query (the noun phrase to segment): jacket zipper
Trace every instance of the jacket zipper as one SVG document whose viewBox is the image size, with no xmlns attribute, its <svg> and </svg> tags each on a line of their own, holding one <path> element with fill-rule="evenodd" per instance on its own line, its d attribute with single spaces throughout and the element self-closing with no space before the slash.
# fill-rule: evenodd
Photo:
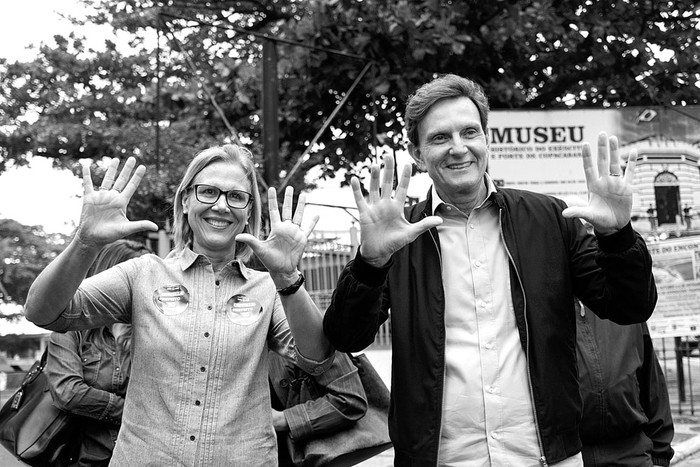
<svg viewBox="0 0 700 467">
<path fill-rule="evenodd" d="M 440 423 L 439 424 L 438 436 L 437 440 L 438 444 L 436 452 L 436 456 L 435 460 L 436 466 L 439 461 L 440 444 L 442 436 L 442 416 L 440 413 L 439 419 Z M 435 245 L 439 260 L 442 273 L 442 258 L 441 251 L 439 247 L 438 243 L 434 236 L 432 229 L 429 232 L 431 239 Z M 442 412 L 445 396 L 445 387 L 444 380 L 446 372 L 446 365 L 444 357 L 443 360 L 443 378 L 442 393 L 440 410 Z M 446 331 L 444 322 L 443 318 L 443 332 L 446 336 Z M 426 213 L 423 211 L 423 218 L 427 217 Z M 444 348 L 443 351 L 444 354 Z"/>
<path fill-rule="evenodd" d="M 525 326 L 526 344 L 526 361 L 527 373 L 530 397 L 538 443 L 541 455 L 539 461 L 542 467 L 548 466 L 544 451 L 543 443 L 541 437 L 537 413 L 535 406 L 533 387 L 531 380 L 531 374 L 529 364 L 530 358 L 529 331 L 527 319 L 527 300 L 521 278 L 518 269 L 506 242 L 503 232 L 502 217 L 503 213 L 503 209 L 499 207 L 499 228 L 502 241 L 508 257 L 512 265 L 518 279 L 518 283 L 523 297 L 524 304 L 523 309 Z"/>
</svg>

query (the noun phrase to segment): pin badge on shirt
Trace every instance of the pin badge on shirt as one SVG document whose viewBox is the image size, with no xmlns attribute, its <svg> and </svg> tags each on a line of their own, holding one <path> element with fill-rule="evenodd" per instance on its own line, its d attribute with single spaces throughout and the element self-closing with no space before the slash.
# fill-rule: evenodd
<svg viewBox="0 0 700 467">
<path fill-rule="evenodd" d="M 176 315 L 182 313 L 187 309 L 189 302 L 189 291 L 182 285 L 178 284 L 176 285 L 170 285 L 161 287 L 155 290 L 153 294 L 153 299 L 154 303 L 161 312 L 166 315 Z"/>
<path fill-rule="evenodd" d="M 262 314 L 263 310 L 262 306 L 256 301 L 242 294 L 238 294 L 231 297 L 226 304 L 226 314 L 229 320 L 240 325 L 248 325 L 257 321 Z"/>
</svg>

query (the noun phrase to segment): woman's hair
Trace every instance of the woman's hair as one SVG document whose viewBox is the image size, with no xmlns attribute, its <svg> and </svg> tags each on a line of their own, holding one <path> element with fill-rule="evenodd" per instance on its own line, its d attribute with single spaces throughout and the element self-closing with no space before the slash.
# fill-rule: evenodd
<svg viewBox="0 0 700 467">
<path fill-rule="evenodd" d="M 407 136 L 412 145 L 418 146 L 418 126 L 433 105 L 439 101 L 445 99 L 463 97 L 469 98 L 476 106 L 479 113 L 482 129 L 487 135 L 488 127 L 488 118 L 489 108 L 488 99 L 482 87 L 477 83 L 469 79 L 452 74 L 448 74 L 437 78 L 421 86 L 413 95 L 409 96 L 405 112 L 405 121 Z"/>
<path fill-rule="evenodd" d="M 210 164 L 221 161 L 238 165 L 243 169 L 251 186 L 252 202 L 251 210 L 248 222 L 244 227 L 243 232 L 259 237 L 261 226 L 261 202 L 258 190 L 256 171 L 252 155 L 246 148 L 232 144 L 212 147 L 198 153 L 190 163 L 176 192 L 173 199 L 173 238 L 176 250 L 182 250 L 192 242 L 192 232 L 182 205 L 184 195 L 191 185 L 197 174 Z M 236 257 L 243 261 L 247 261 L 252 255 L 252 250 L 247 244 L 236 242 Z"/>
<path fill-rule="evenodd" d="M 152 253 L 146 246 L 136 241 L 125 239 L 121 239 L 106 245 L 101 249 L 96 258 L 88 270 L 86 276 L 89 277 L 95 275 L 120 263 L 143 255 Z M 105 326 L 83 331 L 83 336 L 84 342 L 92 342 L 100 348 L 106 348 L 105 335 L 109 326 Z M 125 349 L 130 349 L 131 331 L 125 334 L 122 344 Z"/>
</svg>

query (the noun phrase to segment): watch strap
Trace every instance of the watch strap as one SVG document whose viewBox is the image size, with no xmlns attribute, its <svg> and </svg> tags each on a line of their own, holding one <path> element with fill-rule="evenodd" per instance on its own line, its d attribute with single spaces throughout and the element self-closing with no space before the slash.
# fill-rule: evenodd
<svg viewBox="0 0 700 467">
<path fill-rule="evenodd" d="M 298 291 L 299 288 L 304 284 L 305 280 L 304 276 L 300 271 L 297 281 L 290 285 L 286 287 L 281 289 L 277 289 L 278 294 L 281 296 L 286 296 L 291 295 Z"/>
</svg>

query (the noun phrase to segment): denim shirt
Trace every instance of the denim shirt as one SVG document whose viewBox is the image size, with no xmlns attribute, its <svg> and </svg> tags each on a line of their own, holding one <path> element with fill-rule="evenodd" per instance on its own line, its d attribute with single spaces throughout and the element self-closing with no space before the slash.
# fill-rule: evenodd
<svg viewBox="0 0 700 467">
<path fill-rule="evenodd" d="M 86 331 L 74 331 L 63 334 L 53 332 L 49 342 L 46 372 L 55 405 L 70 413 L 81 417 L 79 435 L 80 443 L 77 454 L 80 465 L 106 465 L 112 454 L 119 430 L 124 404 L 124 399 L 129 381 L 130 353 L 121 346 L 117 346 L 111 333 L 106 331 L 104 348 L 84 339 Z"/>
<path fill-rule="evenodd" d="M 121 429 L 111 465 L 165 465 L 206 466 L 229 465 L 264 466 L 275 465 L 277 456 L 268 383 L 268 348 L 289 359 L 313 375 L 322 374 L 332 362 L 332 357 L 320 363 L 308 360 L 296 352 L 279 296 L 268 273 L 251 270 L 236 260 L 229 263 L 222 269 L 218 281 L 209 260 L 187 249 L 172 252 L 164 260 L 151 254 L 130 260 L 85 280 L 62 315 L 47 327 L 58 331 L 93 327 L 119 322 L 131 323 L 133 328 L 131 380 L 124 410 Z"/>
</svg>

